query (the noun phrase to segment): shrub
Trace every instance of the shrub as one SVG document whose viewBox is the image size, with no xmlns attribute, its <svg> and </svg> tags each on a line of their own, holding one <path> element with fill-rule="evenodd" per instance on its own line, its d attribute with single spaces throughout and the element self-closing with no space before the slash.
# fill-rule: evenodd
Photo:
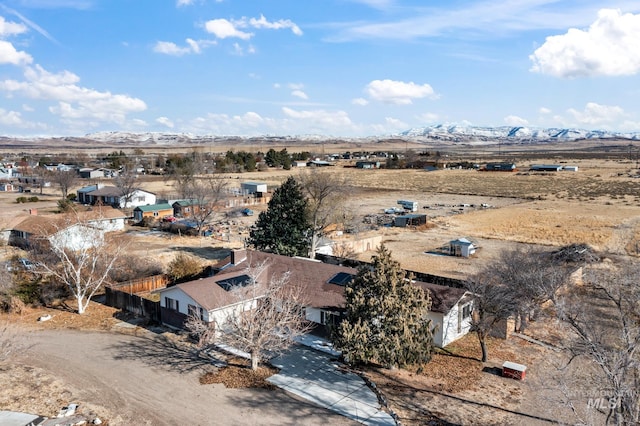
<svg viewBox="0 0 640 426">
<path fill-rule="evenodd" d="M 21 196 L 16 198 L 16 203 L 26 203 L 27 201 L 27 197 Z"/>
<path fill-rule="evenodd" d="M 39 200 L 40 199 L 36 196 L 32 196 L 28 198 L 28 201 L 31 202 L 38 202 Z"/>
<path fill-rule="evenodd" d="M 194 257 L 184 253 L 179 253 L 169 264 L 167 274 L 173 282 L 184 281 L 196 277 L 202 273 L 204 269 L 201 261 Z"/>
</svg>

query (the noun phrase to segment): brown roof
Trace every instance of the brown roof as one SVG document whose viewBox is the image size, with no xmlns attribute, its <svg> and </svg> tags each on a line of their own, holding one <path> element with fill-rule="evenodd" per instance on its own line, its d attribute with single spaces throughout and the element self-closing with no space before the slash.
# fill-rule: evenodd
<svg viewBox="0 0 640 426">
<path fill-rule="evenodd" d="M 99 207 L 94 207 L 90 210 L 69 213 L 48 215 L 33 215 L 25 216 L 23 220 L 12 228 L 14 229 L 32 234 L 38 234 L 47 235 L 69 227 L 80 222 L 89 222 L 107 219 L 126 218 L 126 215 L 119 210 L 109 207 L 101 206 Z"/>
<path fill-rule="evenodd" d="M 227 279 L 243 275 L 247 272 L 243 270 L 231 273 L 219 274 L 212 277 L 196 280 L 174 286 L 180 289 L 194 300 L 203 308 L 209 311 L 221 308 L 239 302 L 238 298 L 231 292 L 225 290 L 217 283 Z"/>
<path fill-rule="evenodd" d="M 248 250 L 246 260 L 238 264 L 225 269 L 225 273 L 232 272 L 240 273 L 246 270 L 247 264 L 256 264 L 266 260 L 269 266 L 268 273 L 268 278 L 281 276 L 284 272 L 290 272 L 290 284 L 303 286 L 303 293 L 307 300 L 306 306 L 318 308 L 345 308 L 344 287 L 327 282 L 339 272 L 345 272 L 353 275 L 357 275 L 357 269 L 313 261 L 309 259 L 290 257 Z M 464 295 L 467 290 L 420 282 L 416 282 L 422 289 L 430 291 L 432 302 L 431 312 L 447 313 Z M 221 275 L 216 275 L 218 282 Z"/>
</svg>

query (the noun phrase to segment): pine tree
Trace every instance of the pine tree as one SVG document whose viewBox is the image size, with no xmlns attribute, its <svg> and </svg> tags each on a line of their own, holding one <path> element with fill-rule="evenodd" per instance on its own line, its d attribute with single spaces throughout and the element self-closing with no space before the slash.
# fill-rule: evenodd
<svg viewBox="0 0 640 426">
<path fill-rule="evenodd" d="M 431 324 L 427 316 L 431 303 L 430 296 L 421 288 L 411 284 L 411 277 L 407 277 L 405 271 L 401 269 L 399 263 L 391 258 L 391 252 L 382 244 L 373 259 L 372 265 L 361 267 L 351 283 L 345 289 L 347 317 L 341 322 L 336 334 L 336 345 L 343 353 L 348 361 L 354 364 L 376 362 L 388 367 L 402 366 L 426 362 L 430 359 L 433 347 Z"/>
<path fill-rule="evenodd" d="M 250 232 L 248 244 L 259 250 L 290 256 L 307 256 L 309 247 L 310 227 L 307 211 L 307 204 L 297 180 L 290 176 L 279 188 L 274 191 L 273 196 L 268 205 L 268 209 L 260 214 L 254 228 Z"/>
</svg>

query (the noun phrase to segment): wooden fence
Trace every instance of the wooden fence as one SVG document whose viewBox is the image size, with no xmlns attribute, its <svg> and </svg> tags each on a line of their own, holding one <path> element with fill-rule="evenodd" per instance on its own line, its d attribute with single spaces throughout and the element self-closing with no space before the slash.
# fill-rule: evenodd
<svg viewBox="0 0 640 426">
<path fill-rule="evenodd" d="M 105 287 L 106 303 L 109 306 L 121 309 L 152 321 L 160 322 L 161 318 L 160 301 L 153 301 L 138 294 L 144 293 L 166 287 L 169 282 L 167 275 L 157 275 L 155 276 L 138 279 L 115 285 Z"/>
</svg>

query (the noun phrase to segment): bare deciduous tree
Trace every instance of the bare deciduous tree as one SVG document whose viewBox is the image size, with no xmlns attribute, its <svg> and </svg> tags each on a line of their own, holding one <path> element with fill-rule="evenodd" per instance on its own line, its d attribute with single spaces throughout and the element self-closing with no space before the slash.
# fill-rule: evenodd
<svg viewBox="0 0 640 426">
<path fill-rule="evenodd" d="M 185 190 L 193 204 L 191 211 L 191 218 L 195 221 L 199 236 L 205 224 L 214 218 L 217 211 L 219 211 L 226 195 L 226 189 L 228 186 L 228 181 L 220 176 L 206 176 L 202 177 L 195 177 L 191 180 L 187 182 Z"/>
<path fill-rule="evenodd" d="M 137 189 L 136 174 L 134 169 L 132 165 L 126 164 L 118 175 L 114 181 L 115 185 L 118 189 L 120 195 L 124 201 L 124 208 L 128 208 L 132 200 L 134 193 Z"/>
<path fill-rule="evenodd" d="M 221 322 L 204 326 L 198 318 L 190 318 L 187 322 L 190 331 L 199 336 L 202 344 L 207 345 L 217 341 L 249 353 L 251 357 L 251 368 L 255 370 L 268 352 L 272 356 L 290 347 L 294 342 L 294 338 L 308 332 L 310 325 L 303 315 L 304 295 L 301 288 L 289 282 L 289 275 L 267 278 L 268 264 L 264 263 L 248 266 L 246 274 L 249 278 L 248 282 L 230 290 L 236 303 L 236 308 Z"/>
<path fill-rule="evenodd" d="M 640 266 L 632 263 L 625 263 L 614 269 L 593 268 L 586 274 L 584 288 L 568 293 L 557 300 L 555 306 L 560 319 L 573 331 L 574 340 L 568 345 L 573 359 L 584 356 L 596 365 L 599 373 L 595 379 L 600 390 L 608 393 L 607 403 L 608 414 L 605 423 L 619 425 L 634 425 L 640 422 Z"/>
<path fill-rule="evenodd" d="M 347 185 L 344 177 L 335 173 L 327 172 L 314 168 L 309 171 L 301 174 L 298 178 L 303 192 L 306 196 L 311 226 L 311 233 L 309 253 L 309 258 L 314 258 L 319 241 L 325 234 L 325 230 L 330 224 L 340 220 L 340 206 L 344 203 L 347 196 L 346 192 Z"/>
<path fill-rule="evenodd" d="M 491 272 L 499 282 L 508 286 L 511 293 L 518 303 L 519 330 L 524 332 L 529 320 L 535 319 L 539 312 L 541 305 L 548 301 L 554 301 L 559 288 L 566 283 L 570 274 L 570 269 L 561 262 L 554 260 L 550 253 L 532 249 L 503 250 L 498 260 L 487 267 L 487 272 Z"/>
<path fill-rule="evenodd" d="M 518 308 L 517 301 L 513 293 L 510 288 L 497 279 L 490 269 L 489 269 L 467 280 L 465 284 L 467 290 L 472 294 L 473 300 L 473 311 L 471 317 L 471 331 L 476 333 L 478 338 L 482 353 L 481 361 L 486 362 L 488 358 L 488 353 L 486 341 L 494 328 L 499 322 L 504 321 L 513 316 Z"/>
<path fill-rule="evenodd" d="M 70 189 L 76 184 L 78 177 L 77 173 L 74 171 L 53 171 L 50 176 L 53 182 L 57 184 L 61 191 L 63 199 L 67 199 Z"/>
<path fill-rule="evenodd" d="M 112 235 L 105 233 L 94 225 L 76 215 L 74 222 L 68 219 L 52 224 L 53 232 L 49 231 L 43 234 L 40 246 L 35 253 L 38 264 L 38 271 L 67 286 L 76 300 L 78 313 L 83 314 L 86 310 L 92 298 L 103 286 L 108 280 L 111 272 L 120 256 L 124 253 L 127 244 L 121 235 Z"/>
</svg>

